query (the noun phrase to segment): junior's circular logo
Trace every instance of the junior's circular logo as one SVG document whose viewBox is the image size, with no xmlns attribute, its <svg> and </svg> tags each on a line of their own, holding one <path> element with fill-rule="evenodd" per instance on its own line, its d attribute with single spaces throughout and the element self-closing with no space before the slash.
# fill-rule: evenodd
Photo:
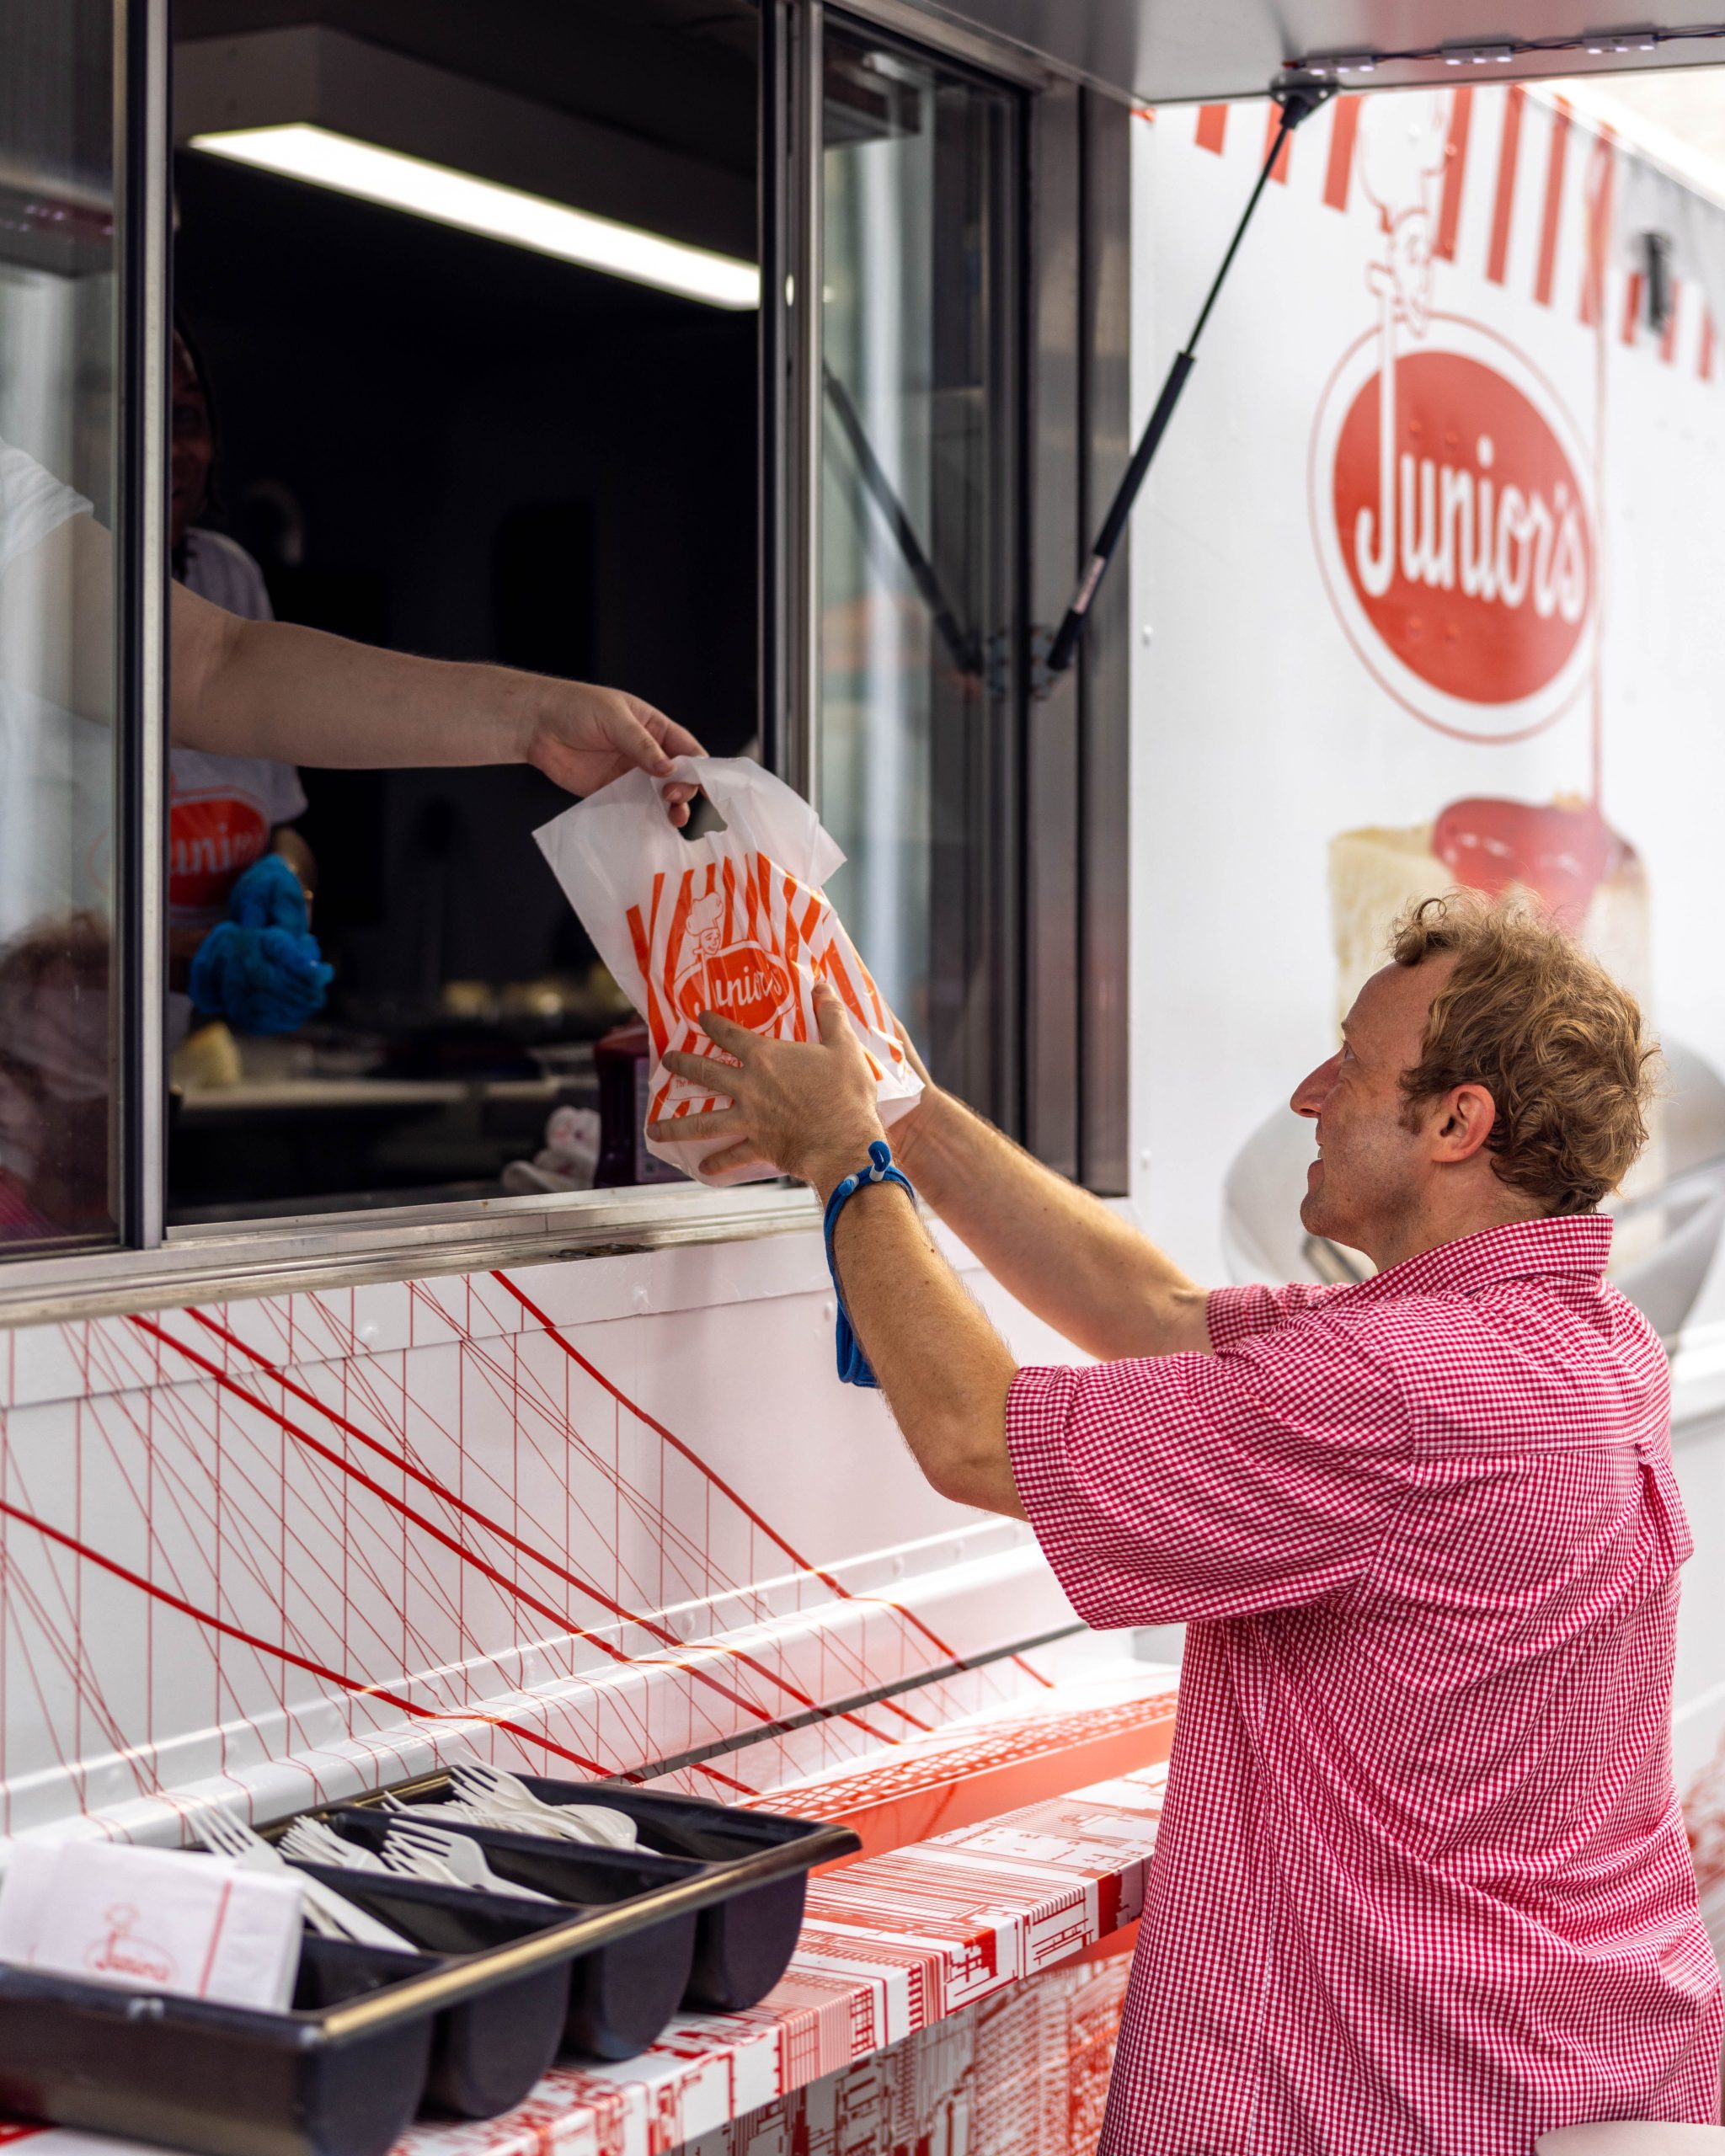
<svg viewBox="0 0 1725 2156">
<path fill-rule="evenodd" d="M 674 991 L 676 1004 L 685 1017 L 695 1023 L 703 1011 L 713 1011 L 751 1031 L 763 1032 L 788 1004 L 792 985 L 785 967 L 756 944 L 745 944 L 704 953 L 677 979 Z"/>
<path fill-rule="evenodd" d="M 1310 504 L 1319 558 L 1331 599 L 1359 655 L 1387 691 L 1420 720 L 1454 736 L 1503 741 L 1524 738 L 1549 724 L 1572 702 L 1585 679 L 1596 611 L 1597 552 L 1582 453 L 1573 427 L 1550 386 L 1512 346 L 1477 324 L 1434 313 L 1428 334 L 1390 354 L 1384 328 L 1364 335 L 1343 357 L 1324 391 L 1312 439 Z"/>
</svg>

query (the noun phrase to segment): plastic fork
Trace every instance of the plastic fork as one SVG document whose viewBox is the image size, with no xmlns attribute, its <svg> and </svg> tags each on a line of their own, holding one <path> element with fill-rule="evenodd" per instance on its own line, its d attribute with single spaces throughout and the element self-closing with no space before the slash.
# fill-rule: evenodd
<svg viewBox="0 0 1725 2156">
<path fill-rule="evenodd" d="M 481 1847 L 468 1837 L 450 1832 L 417 1819 L 393 1820 L 386 1836 L 382 1855 L 386 1865 L 405 1872 L 410 1868 L 419 1876 L 509 1897 L 548 1904 L 553 1897 L 502 1878 L 493 1870 Z"/>
<path fill-rule="evenodd" d="M 523 1815 L 499 1807 L 481 1806 L 455 1801 L 433 1804 L 407 1803 L 386 1794 L 380 1801 L 380 1807 L 396 1818 L 417 1820 L 446 1830 L 452 1822 L 464 1826 L 520 1833 L 537 1831 L 526 1826 Z"/>
<path fill-rule="evenodd" d="M 294 1821 L 281 1836 L 277 1847 L 287 1856 L 297 1861 L 376 1874 L 385 1870 L 381 1861 L 371 1850 L 338 1835 L 322 1822 L 305 1818 Z"/>
<path fill-rule="evenodd" d="M 195 1833 L 206 1848 L 251 1869 L 288 1870 L 301 1881 L 308 1914 L 315 1911 L 352 1941 L 399 1952 L 417 1953 L 419 1950 L 399 1934 L 323 1883 L 291 1867 L 279 1852 L 239 1821 L 224 1812 L 211 1811 L 199 1814 L 192 1822 Z"/>
<path fill-rule="evenodd" d="M 536 1796 L 519 1779 L 487 1762 L 461 1762 L 451 1769 L 451 1780 L 459 1798 L 490 1812 L 509 1815 L 510 1825 L 521 1822 L 520 1830 L 616 1849 L 633 1849 L 640 1846 L 634 1822 L 622 1812 L 601 1805 L 549 1805 Z"/>
<path fill-rule="evenodd" d="M 414 1803 L 395 1802 L 387 1807 L 398 1817 L 415 1818 L 446 1828 L 453 1821 L 465 1825 L 539 1833 L 542 1830 L 528 1824 L 533 1815 L 505 1806 L 451 1799 L 440 1802 Z M 585 1841 L 584 1837 L 547 1835 L 543 1838 Z"/>
<path fill-rule="evenodd" d="M 386 1790 L 378 1800 L 380 1808 L 397 1817 L 417 1818 L 446 1825 L 451 1819 L 472 1825 L 494 1827 L 501 1824 L 510 1816 L 496 1806 L 471 1804 L 454 1800 L 435 1803 L 409 1802 Z"/>
<path fill-rule="evenodd" d="M 477 1796 L 465 1801 L 460 1796 L 433 1803 L 409 1802 L 387 1790 L 380 1796 L 379 1807 L 398 1817 L 415 1818 L 446 1828 L 450 1822 L 562 1840 L 583 1847 L 639 1848 L 633 1824 L 625 1815 L 595 1806 L 547 1806 L 528 1793 L 526 1805 Z"/>
</svg>

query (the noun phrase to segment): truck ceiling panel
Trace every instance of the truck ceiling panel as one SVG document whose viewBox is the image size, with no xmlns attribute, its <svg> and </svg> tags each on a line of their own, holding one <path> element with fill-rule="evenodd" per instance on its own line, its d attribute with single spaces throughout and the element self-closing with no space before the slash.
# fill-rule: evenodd
<svg viewBox="0 0 1725 2156">
<path fill-rule="evenodd" d="M 1354 86 L 1382 88 L 1457 80 L 1458 65 L 1471 79 L 1554 77 L 1725 62 L 1725 0 L 1711 14 L 1690 0 L 1621 0 L 1622 16 L 1614 12 L 1614 0 L 924 0 L 930 12 L 1003 36 L 1100 85 L 1146 104 L 1262 95 L 1275 77 L 1311 61 L 1367 55 L 1413 56 L 1382 59 L 1369 77 L 1349 77 Z M 1509 59 L 1450 61 L 1455 48 L 1510 47 Z"/>
</svg>

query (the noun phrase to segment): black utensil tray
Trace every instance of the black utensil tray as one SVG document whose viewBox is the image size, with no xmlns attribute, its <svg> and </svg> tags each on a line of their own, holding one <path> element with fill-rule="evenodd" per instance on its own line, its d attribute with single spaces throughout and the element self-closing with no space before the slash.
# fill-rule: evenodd
<svg viewBox="0 0 1725 2156">
<path fill-rule="evenodd" d="M 116 2133 L 207 2156 L 382 2156 L 421 2108 L 473 2119 L 519 2102 L 559 2051 L 620 2060 L 649 2045 L 679 2005 L 731 2011 L 757 2003 L 784 1972 L 802 1920 L 809 1870 L 861 1846 L 849 1828 L 614 1784 L 521 1777 L 543 1802 L 610 1805 L 634 1820 L 644 1846 L 622 1852 L 450 1822 L 480 1843 L 498 1876 L 553 1897 L 547 1903 L 384 1875 L 303 1866 L 414 1941 L 410 1956 L 307 1934 L 292 2005 L 281 2014 L 116 1988 L 0 1964 L 0 2111 L 61 2126 Z M 346 1836 L 375 1849 L 389 1818 L 374 1799 L 316 1813 Z M 441 1774 L 398 1790 L 403 1799 L 435 1805 L 451 1793 Z"/>
<path fill-rule="evenodd" d="M 612 1782 L 586 1783 L 521 1774 L 518 1777 L 532 1795 L 548 1804 L 602 1805 L 621 1812 L 634 1822 L 644 1847 L 628 1851 L 586 1847 L 451 1820 L 451 1826 L 479 1842 L 499 1875 L 575 1903 L 606 1892 L 606 1881 L 629 1878 L 633 1866 L 663 1877 L 673 1868 L 686 1880 L 702 1879 L 708 1890 L 698 1908 L 693 1961 L 681 2003 L 692 2009 L 733 2011 L 757 2004 L 784 1973 L 801 1929 L 809 1870 L 857 1851 L 862 1843 L 849 1828 Z M 373 1801 L 331 1815 L 331 1823 L 376 1847 L 387 1830 L 388 1815 Z M 438 1774 L 394 1791 L 403 1801 L 433 1806 L 454 1795 L 448 1776 Z"/>
<path fill-rule="evenodd" d="M 293 2004 L 283 2014 L 132 1990 L 0 1964 L 0 2113 L 159 2143 L 200 2156 L 382 2156 L 421 2108 L 480 2118 L 518 2103 L 559 2051 L 624 2058 L 649 2044 L 690 1991 L 702 1913 L 744 1886 L 726 1867 L 655 1854 L 571 1851 L 563 1844 L 549 1903 L 384 1875 L 301 1865 L 401 1932 L 419 1950 L 408 1956 L 306 1934 Z M 320 1814 L 378 1838 L 387 1819 L 372 1808 Z M 530 1841 L 522 1864 L 543 1856 L 546 1844 Z"/>
<path fill-rule="evenodd" d="M 155 2141 L 211 2156 L 380 2156 L 406 2127 L 422 2100 L 430 2073 L 436 2009 L 402 2008 L 392 1998 L 444 1973 L 434 1957 L 402 1956 L 307 1935 L 292 2008 L 282 2015 L 179 1997 L 145 1993 L 27 1969 L 0 1967 L 0 2110 L 35 2120 Z M 360 2009 L 376 2016 L 351 2025 Z"/>
<path fill-rule="evenodd" d="M 566 2048 L 608 2060 L 633 2057 L 652 2042 L 676 2010 L 688 1988 L 700 1913 L 685 1907 L 578 1956 L 568 1965 L 568 1993 L 563 2034 Z M 499 1877 L 553 1898 L 548 1905 L 438 1886 L 430 1890 L 536 1924 L 622 1906 L 698 1876 L 700 1867 L 656 1857 L 600 1852 L 571 1849 L 550 1854 L 543 1841 L 527 1841 L 520 1854 L 498 1850 L 489 1835 L 477 1835 Z M 427 1938 L 393 1894 L 396 1888 L 424 1893 L 419 1883 L 346 1870 L 315 1873 L 419 1943 L 442 1945 L 441 1937 Z M 325 1815 L 327 1824 L 361 1847 L 379 1849 L 386 1838 L 391 1815 L 377 1807 L 338 1807 Z"/>
</svg>

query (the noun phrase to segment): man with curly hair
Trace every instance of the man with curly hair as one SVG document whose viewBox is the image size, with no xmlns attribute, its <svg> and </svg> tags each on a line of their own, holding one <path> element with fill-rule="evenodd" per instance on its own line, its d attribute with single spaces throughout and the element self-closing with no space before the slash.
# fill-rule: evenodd
<svg viewBox="0 0 1725 2156">
<path fill-rule="evenodd" d="M 1605 1277 L 1612 1225 L 1598 1210 L 1642 1148 L 1654 1057 L 1635 1003 L 1561 930 L 1525 909 L 1457 897 L 1417 907 L 1348 1015 L 1340 1046 L 1292 1095 L 1316 1141 L 1300 1215 L 1308 1230 L 1365 1252 L 1378 1270 L 1359 1285 L 1202 1289 L 1125 1223 L 934 1087 L 893 1133 L 900 1163 L 932 1206 L 1017 1298 L 1100 1361 L 1021 1370 L 893 1184 L 864 1184 L 838 1214 L 835 1243 L 847 1311 L 906 1440 L 933 1486 L 959 1502 L 1028 1518 L 1078 1612 L 1097 1626 L 1188 1623 L 1174 1752 L 1101 2147 L 1116 2156 L 1530 2156 L 1538 2135 L 1594 2118 L 1712 2122 L 1718 2116 L 1722 1999 L 1672 1782 L 1669 1722 L 1678 1571 L 1692 1548 L 1669 1463 L 1668 1370 L 1658 1339 Z M 828 1198 L 882 1139 L 871 1072 L 836 998 L 825 999 L 820 1043 L 766 1043 L 713 1016 L 701 1022 L 739 1066 L 667 1059 L 734 1107 L 664 1129 L 665 1136 L 730 1133 L 734 1160 L 771 1160 Z"/>
</svg>

